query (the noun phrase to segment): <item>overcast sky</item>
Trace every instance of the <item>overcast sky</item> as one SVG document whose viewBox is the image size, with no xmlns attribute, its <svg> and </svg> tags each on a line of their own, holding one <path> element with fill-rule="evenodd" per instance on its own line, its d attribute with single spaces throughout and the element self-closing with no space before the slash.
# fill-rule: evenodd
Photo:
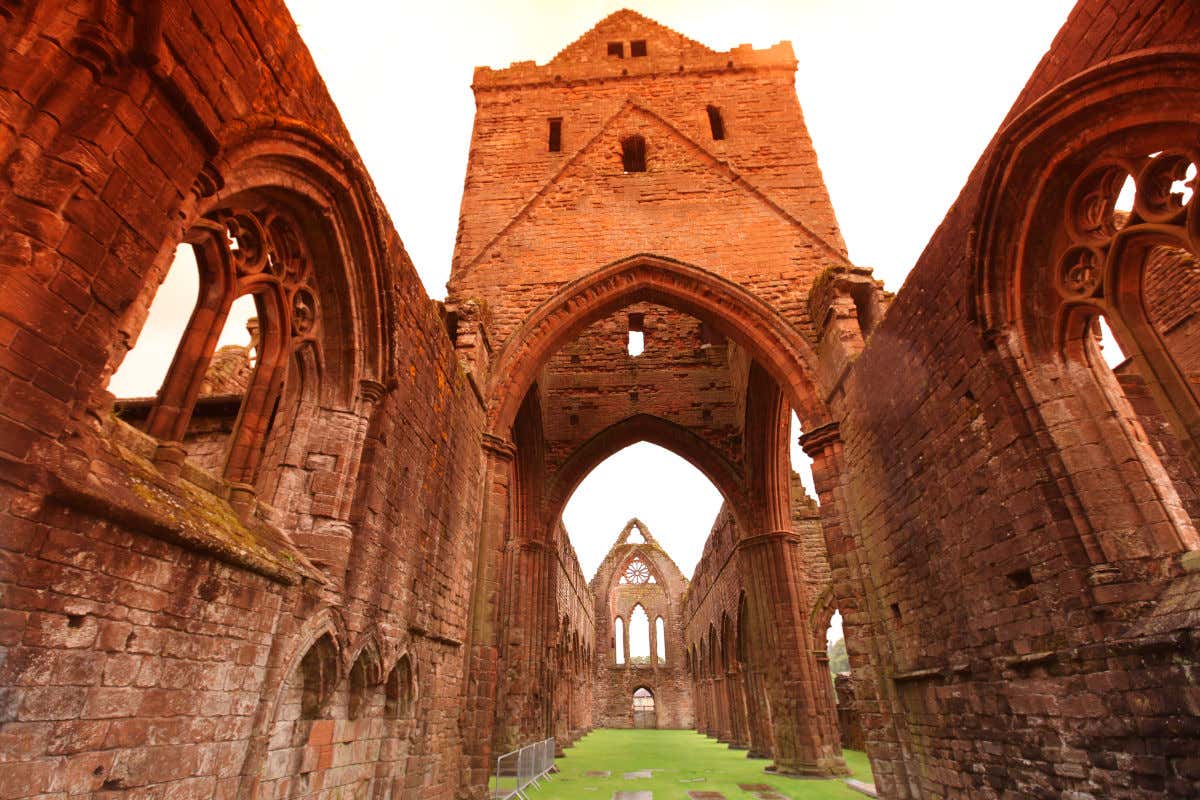
<svg viewBox="0 0 1200 800">
<path fill-rule="evenodd" d="M 1073 5 L 1069 0 L 711 0 L 465 2 L 457 0 L 418 3 L 390 0 L 288 0 L 289 6 L 431 297 L 442 298 L 448 277 L 474 110 L 470 84 L 475 65 L 502 67 L 519 60 L 546 61 L 612 11 L 628 6 L 716 49 L 725 50 L 744 42 L 761 48 L 790 39 L 798 57 L 797 90 L 852 260 L 874 270 L 895 291 L 958 193 L 965 178 Z M 627 518 L 641 516 L 689 576 L 720 501 L 714 488 L 690 466 L 657 448 L 642 444 L 615 456 L 583 482 L 565 515 L 586 574 L 590 576 Z M 153 393 L 166 366 L 133 368 L 126 393 Z"/>
</svg>

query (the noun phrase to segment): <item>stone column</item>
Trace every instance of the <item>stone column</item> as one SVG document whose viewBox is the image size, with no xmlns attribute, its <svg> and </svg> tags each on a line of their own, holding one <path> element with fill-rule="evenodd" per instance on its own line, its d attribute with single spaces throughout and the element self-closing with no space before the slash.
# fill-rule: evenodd
<svg viewBox="0 0 1200 800">
<path fill-rule="evenodd" d="M 770 707 L 766 700 L 761 671 L 757 666 L 747 669 L 745 677 L 750 741 L 747 756 L 751 758 L 773 758 L 773 739 Z"/>
<path fill-rule="evenodd" d="M 464 745 L 470 784 L 481 795 L 485 792 L 490 772 L 492 755 L 492 732 L 496 722 L 499 658 L 499 583 L 503 550 L 509 532 L 515 449 L 511 442 L 485 434 L 483 442 L 484 486 L 472 587 L 469 638 L 464 651 L 465 664 L 464 673 L 466 685 L 463 729 L 467 732 Z"/>
<path fill-rule="evenodd" d="M 876 785 L 881 796 L 907 800 L 921 797 L 920 789 L 908 774 L 906 765 L 913 755 L 895 686 L 880 669 L 886 662 L 881 651 L 887 644 L 878 640 L 872 620 L 883 619 L 883 610 L 878 608 L 864 556 L 848 524 L 848 507 L 843 449 L 837 424 L 832 423 L 808 432 L 800 438 L 800 444 L 813 461 L 812 470 L 820 504 L 821 520 L 851 664 L 851 679 L 859 706 Z"/>
<path fill-rule="evenodd" d="M 629 628 L 629 620 L 622 618 L 623 655 L 624 661 L 623 666 L 628 669 L 631 665 Z"/>
<path fill-rule="evenodd" d="M 495 746 L 505 752 L 552 736 L 553 700 L 552 670 L 547 669 L 546 660 L 553 655 L 546 641 L 546 632 L 553 619 L 551 604 L 553 573 L 553 551 L 540 541 L 527 540 L 510 545 L 506 554 L 505 581 L 502 590 L 504 598 L 503 621 L 500 651 L 503 674 L 501 685 L 502 715 L 495 723 Z"/>
<path fill-rule="evenodd" d="M 727 683 L 727 675 L 722 672 L 717 675 L 715 683 L 716 695 L 719 711 L 717 741 L 728 744 L 732 741 L 731 711 Z"/>
<path fill-rule="evenodd" d="M 731 731 L 730 748 L 735 749 L 746 749 L 748 745 L 748 734 L 746 730 L 746 714 L 744 692 L 744 686 L 740 670 L 732 668 L 727 674 L 726 683 L 731 713 Z"/>
<path fill-rule="evenodd" d="M 818 679 L 822 678 L 812 654 L 808 630 L 808 617 L 802 581 L 804 553 L 800 539 L 790 530 L 778 530 L 743 539 L 738 545 L 743 572 L 749 579 L 753 591 L 749 592 L 751 612 L 758 619 L 759 641 L 766 674 L 774 737 L 773 770 L 783 774 L 827 776 L 848 774 L 837 739 L 829 736 L 829 726 L 818 721 L 821 706 Z"/>
<path fill-rule="evenodd" d="M 719 689 L 717 676 L 715 674 L 709 678 L 708 684 L 711 713 L 709 735 L 713 738 L 719 741 L 721 730 L 722 710 L 719 698 Z"/>
</svg>

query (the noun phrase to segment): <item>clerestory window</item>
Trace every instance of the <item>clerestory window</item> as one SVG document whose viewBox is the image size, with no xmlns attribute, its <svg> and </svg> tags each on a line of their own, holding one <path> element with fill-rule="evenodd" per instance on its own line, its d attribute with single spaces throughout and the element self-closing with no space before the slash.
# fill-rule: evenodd
<svg viewBox="0 0 1200 800">
<path fill-rule="evenodd" d="M 646 141 L 641 135 L 630 135 L 621 140 L 624 173 L 646 172 Z"/>
</svg>

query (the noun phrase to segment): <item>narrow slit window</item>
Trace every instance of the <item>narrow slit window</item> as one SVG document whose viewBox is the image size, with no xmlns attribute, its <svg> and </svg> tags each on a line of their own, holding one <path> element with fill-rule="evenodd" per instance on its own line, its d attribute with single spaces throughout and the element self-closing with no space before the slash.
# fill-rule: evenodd
<svg viewBox="0 0 1200 800">
<path fill-rule="evenodd" d="M 712 105 L 707 105 L 707 113 L 710 125 L 711 133 L 713 140 L 725 140 L 725 129 L 720 109 Z"/>
<path fill-rule="evenodd" d="M 655 620 L 656 648 L 656 653 L 658 664 L 666 664 L 666 642 L 664 619 L 660 616 Z"/>
<path fill-rule="evenodd" d="M 625 138 L 621 141 L 622 149 L 623 168 L 625 173 L 646 172 L 646 146 L 645 139 L 639 135 L 633 135 Z"/>
<path fill-rule="evenodd" d="M 647 54 L 647 44 L 645 40 L 635 40 L 630 42 L 630 53 L 631 57 L 645 57 Z"/>
<path fill-rule="evenodd" d="M 645 347 L 644 330 L 644 315 L 641 313 L 633 313 L 629 315 L 629 322 L 627 344 L 627 351 L 629 356 L 634 357 L 640 356 L 644 351 Z"/>
<path fill-rule="evenodd" d="M 562 118 L 551 118 L 549 122 L 548 147 L 548 152 L 561 152 L 562 146 Z"/>
<path fill-rule="evenodd" d="M 614 620 L 615 663 L 622 666 L 625 662 L 624 643 L 624 623 L 622 618 L 618 616 Z"/>
<path fill-rule="evenodd" d="M 607 54 L 609 57 L 624 58 L 624 46 L 623 42 L 609 42 L 607 46 Z"/>
</svg>

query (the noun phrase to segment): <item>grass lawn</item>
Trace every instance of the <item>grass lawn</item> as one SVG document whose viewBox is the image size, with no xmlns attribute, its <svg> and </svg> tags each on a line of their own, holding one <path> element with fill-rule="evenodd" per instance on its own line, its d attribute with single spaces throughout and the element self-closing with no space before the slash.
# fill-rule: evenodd
<svg viewBox="0 0 1200 800">
<path fill-rule="evenodd" d="M 739 783 L 770 785 L 774 791 L 793 800 L 818 800 L 856 798 L 863 800 L 864 796 L 850 789 L 840 780 L 820 780 L 791 778 L 763 773 L 768 760 L 746 758 L 745 751 L 733 750 L 694 731 L 674 730 L 621 730 L 603 729 L 592 732 L 566 751 L 566 756 L 556 761 L 560 771 L 541 787 L 528 792 L 530 800 L 609 800 L 616 791 L 652 791 L 654 800 L 688 800 L 688 791 L 720 792 L 729 800 L 755 800 L 756 795 L 738 788 Z M 855 777 L 866 782 L 872 781 L 866 755 L 860 752 L 846 751 L 844 756 Z M 622 773 L 653 769 L 653 778 L 624 779 Z M 610 771 L 610 777 L 586 776 L 587 771 Z"/>
</svg>

